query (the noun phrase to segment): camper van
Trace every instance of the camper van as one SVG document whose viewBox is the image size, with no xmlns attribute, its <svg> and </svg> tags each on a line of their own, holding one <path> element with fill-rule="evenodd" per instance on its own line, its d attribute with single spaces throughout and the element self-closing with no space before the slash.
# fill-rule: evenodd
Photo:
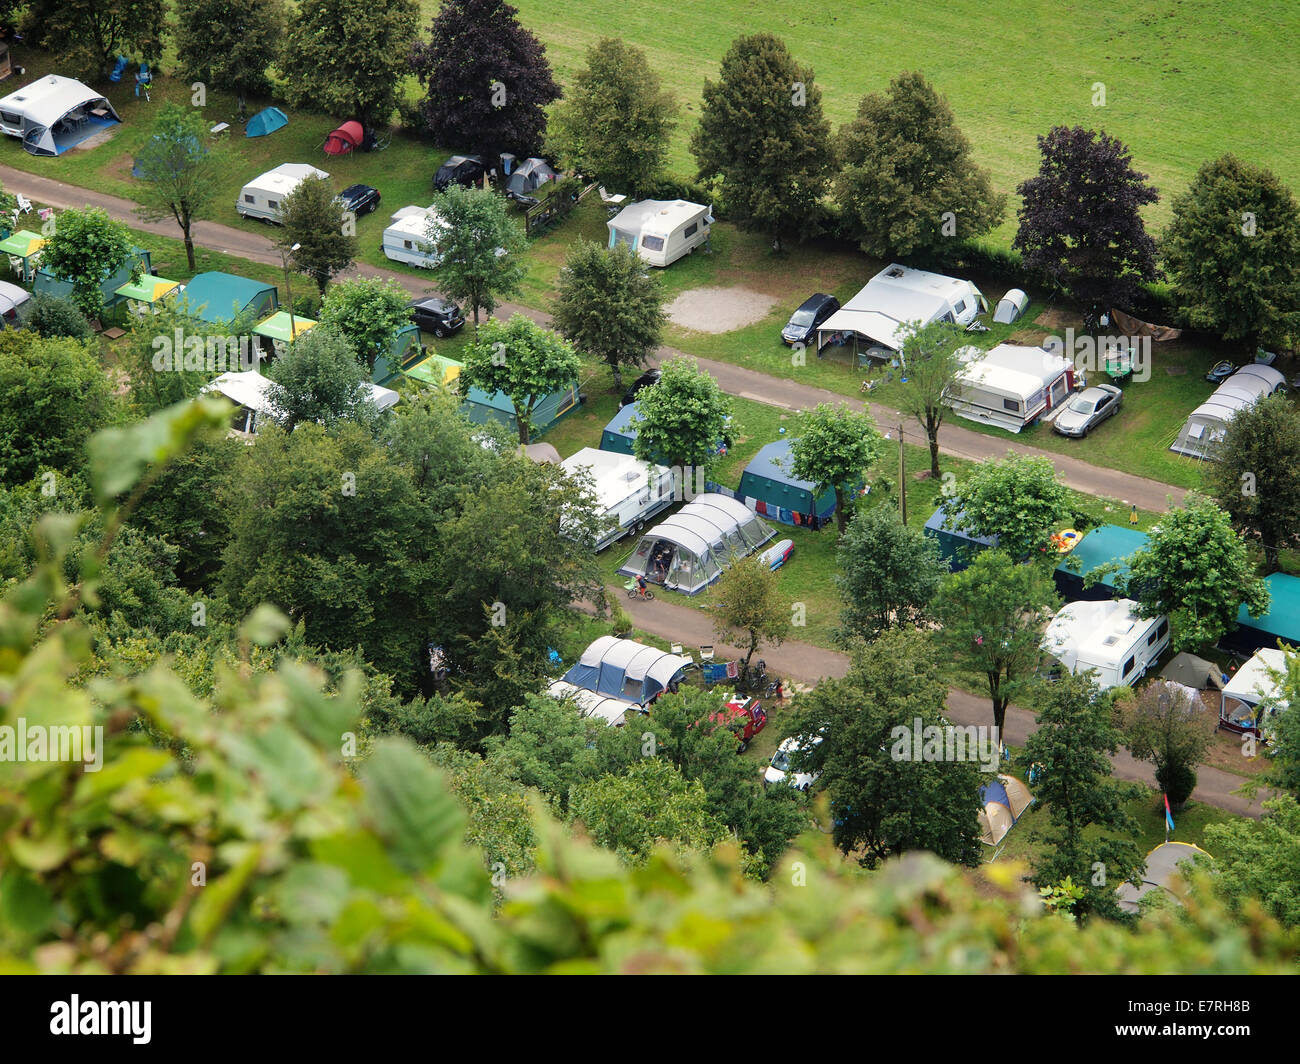
<svg viewBox="0 0 1300 1064">
<path fill-rule="evenodd" d="M 1074 387 L 1074 367 L 1070 361 L 1038 347 L 1000 344 L 984 354 L 971 347 L 962 349 L 963 366 L 943 400 L 958 416 L 1017 433 L 1066 401 Z"/>
<path fill-rule="evenodd" d="M 295 163 L 285 163 L 256 177 L 242 188 L 236 206 L 237 212 L 244 217 L 278 224 L 282 201 L 305 179 L 309 177 L 328 179 L 331 175 L 309 164 Z"/>
<path fill-rule="evenodd" d="M 711 207 L 680 200 L 673 201 L 643 200 L 628 206 L 607 223 L 610 233 L 609 248 L 623 244 L 634 250 L 641 259 L 652 266 L 666 267 L 694 250 L 708 239 L 713 220 Z"/>
<path fill-rule="evenodd" d="M 672 504 L 675 496 L 673 475 L 667 467 L 649 464 L 627 455 L 591 448 L 583 448 L 560 464 L 567 474 L 576 475 L 584 471 L 590 476 L 598 502 L 597 508 L 604 521 L 594 549 L 601 550 L 628 534 L 642 529 L 646 521 Z"/>
<path fill-rule="evenodd" d="M 393 214 L 389 226 L 384 230 L 382 238 L 382 249 L 385 255 L 392 260 L 419 267 L 431 269 L 437 267 L 439 259 L 428 251 L 428 224 L 431 217 L 437 217 L 431 207 L 406 206 Z"/>
<path fill-rule="evenodd" d="M 1169 643 L 1170 632 L 1168 618 L 1162 615 L 1147 619 L 1137 616 L 1137 602 L 1127 599 L 1108 601 L 1079 601 L 1069 603 L 1059 611 L 1047 627 L 1041 647 L 1073 674 L 1093 669 L 1098 686 L 1104 690 L 1120 686 L 1132 686 L 1155 664 Z"/>
</svg>

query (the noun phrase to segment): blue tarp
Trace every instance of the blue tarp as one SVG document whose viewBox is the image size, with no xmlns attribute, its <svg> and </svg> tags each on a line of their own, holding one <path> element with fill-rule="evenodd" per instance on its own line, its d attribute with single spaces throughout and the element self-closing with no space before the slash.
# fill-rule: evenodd
<svg viewBox="0 0 1300 1064">
<path fill-rule="evenodd" d="M 287 116 L 279 109 L 275 107 L 268 107 L 250 118 L 246 127 L 246 137 L 259 137 L 267 135 L 285 126 L 288 122 Z"/>
</svg>

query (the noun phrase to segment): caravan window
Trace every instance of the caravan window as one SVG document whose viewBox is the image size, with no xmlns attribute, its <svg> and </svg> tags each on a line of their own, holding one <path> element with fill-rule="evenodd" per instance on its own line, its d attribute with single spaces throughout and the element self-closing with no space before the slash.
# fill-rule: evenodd
<svg viewBox="0 0 1300 1064">
<path fill-rule="evenodd" d="M 413 242 L 409 240 L 404 240 L 403 243 L 405 250 L 413 250 L 414 246 Z"/>
<path fill-rule="evenodd" d="M 1133 671 L 1135 665 L 1135 656 L 1130 658 L 1125 662 L 1121 676 L 1126 677 Z"/>
<path fill-rule="evenodd" d="M 279 205 L 278 201 L 273 201 L 268 199 L 267 204 L 270 209 L 278 209 Z"/>
<path fill-rule="evenodd" d="M 244 197 L 245 202 L 251 204 L 255 204 L 256 200 L 255 196 L 247 193 Z"/>
<path fill-rule="evenodd" d="M 659 236 L 644 236 L 642 239 L 642 247 L 651 251 L 662 251 L 664 247 L 664 238 Z"/>
<path fill-rule="evenodd" d="M 966 309 L 966 304 L 964 299 L 958 301 L 954 307 L 955 314 L 962 314 Z"/>
<path fill-rule="evenodd" d="M 1052 401 L 1054 405 L 1059 403 L 1064 399 L 1067 389 L 1065 377 L 1059 377 L 1053 384 L 1051 390 Z"/>
<path fill-rule="evenodd" d="M 683 235 L 686 239 L 692 236 L 698 231 L 698 222 L 694 222 L 684 230 Z"/>
<path fill-rule="evenodd" d="M 1020 404 L 1018 400 L 1004 399 L 1003 401 L 1003 405 L 1006 410 L 1013 412 L 1020 412 Z"/>
<path fill-rule="evenodd" d="M 8 112 L 0 112 L 0 122 L 8 126 L 12 126 L 21 128 L 24 124 L 24 119 L 22 115 Z"/>
</svg>

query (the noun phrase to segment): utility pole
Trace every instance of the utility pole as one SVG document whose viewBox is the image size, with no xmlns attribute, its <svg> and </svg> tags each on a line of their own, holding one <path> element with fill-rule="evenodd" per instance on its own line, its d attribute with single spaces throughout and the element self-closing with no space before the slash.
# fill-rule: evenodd
<svg viewBox="0 0 1300 1064">
<path fill-rule="evenodd" d="M 900 515 L 902 523 L 906 527 L 907 519 L 905 451 L 904 447 L 903 427 L 901 423 L 898 427 L 899 457 L 899 487 Z"/>
</svg>

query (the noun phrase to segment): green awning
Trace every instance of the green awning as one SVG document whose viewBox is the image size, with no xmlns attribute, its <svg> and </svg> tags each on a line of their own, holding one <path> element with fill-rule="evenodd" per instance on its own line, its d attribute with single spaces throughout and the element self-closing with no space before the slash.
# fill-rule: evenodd
<svg viewBox="0 0 1300 1064">
<path fill-rule="evenodd" d="M 128 282 L 117 289 L 116 294 L 123 297 L 152 304 L 179 290 L 181 283 L 151 275 L 142 275 L 138 282 Z"/>
<path fill-rule="evenodd" d="M 290 315 L 287 311 L 278 311 L 254 327 L 253 333 L 272 339 L 287 342 L 298 337 L 316 325 L 316 321 L 300 315 L 293 315 L 291 332 Z"/>
<path fill-rule="evenodd" d="M 9 255 L 26 258 L 45 245 L 45 238 L 38 234 L 27 230 L 19 230 L 0 242 L 0 252 Z"/>
</svg>

